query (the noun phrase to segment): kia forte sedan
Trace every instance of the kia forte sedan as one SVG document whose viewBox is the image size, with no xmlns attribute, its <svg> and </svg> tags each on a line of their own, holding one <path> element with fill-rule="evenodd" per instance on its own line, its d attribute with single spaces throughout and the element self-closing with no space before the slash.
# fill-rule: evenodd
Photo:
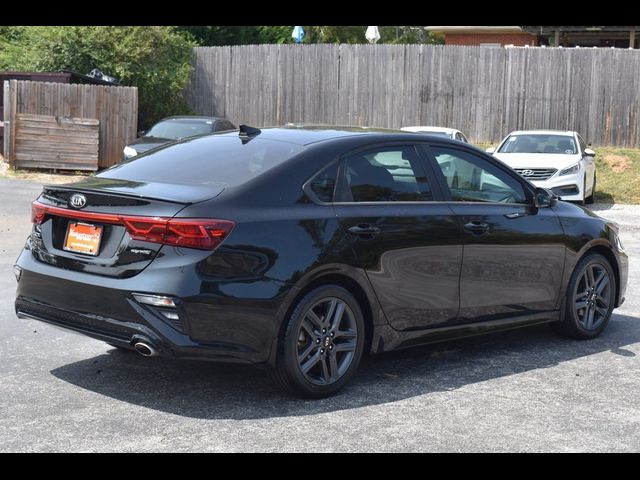
<svg viewBox="0 0 640 480">
<path fill-rule="evenodd" d="M 586 143 L 578 133 L 573 131 L 542 130 L 514 131 L 504 139 L 496 149 L 491 148 L 486 150 L 537 186 L 549 189 L 563 200 L 592 204 L 594 200 L 596 185 L 595 151 L 589 148 Z"/>
<path fill-rule="evenodd" d="M 238 131 L 187 139 L 147 153 L 74 184 L 46 186 L 33 204 L 33 229 L 14 269 L 18 280 L 15 308 L 19 318 L 34 319 L 70 329 L 142 355 L 269 365 L 274 378 L 291 393 L 313 397 L 329 395 L 343 387 L 355 373 L 362 356 L 468 335 L 548 323 L 565 336 L 591 340 L 603 332 L 615 308 L 623 302 L 627 281 L 627 257 L 619 238 L 617 225 L 532 185 L 492 156 L 455 140 L 421 134 L 338 127 L 242 128 Z"/>
</svg>

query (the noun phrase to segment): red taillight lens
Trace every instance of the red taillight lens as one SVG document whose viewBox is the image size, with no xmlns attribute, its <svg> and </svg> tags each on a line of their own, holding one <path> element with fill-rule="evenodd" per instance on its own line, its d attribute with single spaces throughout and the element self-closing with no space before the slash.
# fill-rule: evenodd
<svg viewBox="0 0 640 480">
<path fill-rule="evenodd" d="M 219 246 L 231 232 L 235 226 L 234 221 L 211 219 L 182 219 L 158 217 L 124 216 L 72 210 L 44 205 L 38 202 L 32 202 L 32 219 L 33 223 L 41 224 L 47 214 L 102 223 L 117 224 L 123 225 L 131 237 L 136 240 L 198 249 L 213 250 Z"/>
<path fill-rule="evenodd" d="M 171 219 L 168 223 L 168 227 L 164 242 L 165 244 L 194 248 L 212 250 L 219 246 L 234 228 L 235 223 L 227 220 L 191 219 Z"/>
<path fill-rule="evenodd" d="M 38 202 L 32 202 L 32 223 L 37 224 L 41 224 L 43 221 L 46 214 L 46 207 Z"/>
<path fill-rule="evenodd" d="M 164 240 L 167 228 L 168 219 L 158 218 L 146 218 L 122 217 L 122 220 L 127 231 L 132 238 L 136 240 L 147 241 L 155 243 L 164 243 Z"/>
</svg>

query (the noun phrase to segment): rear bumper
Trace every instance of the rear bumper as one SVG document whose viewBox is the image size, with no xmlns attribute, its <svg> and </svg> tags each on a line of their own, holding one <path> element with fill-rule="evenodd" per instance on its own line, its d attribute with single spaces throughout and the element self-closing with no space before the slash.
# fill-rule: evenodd
<svg viewBox="0 0 640 480">
<path fill-rule="evenodd" d="M 150 267 L 134 277 L 126 279 L 111 278 L 63 269 L 36 261 L 29 250 L 24 249 L 17 262 L 22 271 L 17 290 L 15 309 L 18 317 L 38 320 L 80 333 L 96 339 L 123 346 L 132 346 L 135 340 L 141 337 L 150 340 L 160 356 L 237 363 L 263 363 L 268 361 L 273 340 L 277 335 L 278 325 L 276 312 L 282 298 L 235 298 L 232 302 L 228 296 L 214 293 L 200 293 L 213 291 L 210 284 L 200 278 L 194 265 L 189 273 L 184 266 L 180 270 L 184 275 L 183 281 L 179 280 L 179 273 Z M 152 308 L 137 302 L 131 292 L 154 293 L 173 296 L 179 304 L 180 324 L 168 321 Z M 282 291 L 282 284 L 269 285 L 268 281 L 261 279 L 259 293 L 263 295 Z M 233 281 L 221 285 L 233 290 Z"/>
<path fill-rule="evenodd" d="M 126 322 L 96 315 L 83 314 L 55 307 L 34 301 L 20 296 L 15 303 L 16 314 L 18 318 L 36 320 L 79 333 L 92 338 L 125 347 L 132 347 L 135 341 L 142 339 L 147 340 L 157 349 L 157 353 L 161 356 L 181 359 L 204 360 L 231 363 L 262 363 L 266 360 L 260 358 L 259 354 L 242 345 L 215 343 L 204 345 L 191 341 L 189 337 L 175 332 L 163 331 L 163 328 L 157 329 L 150 325 L 142 323 Z"/>
</svg>

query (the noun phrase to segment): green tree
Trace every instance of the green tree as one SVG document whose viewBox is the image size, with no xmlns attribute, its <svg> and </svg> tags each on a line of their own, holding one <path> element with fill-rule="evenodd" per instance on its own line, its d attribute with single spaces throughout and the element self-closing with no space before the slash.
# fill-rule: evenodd
<svg viewBox="0 0 640 480">
<path fill-rule="evenodd" d="M 194 42 L 176 31 L 174 27 L 158 26 L 135 27 L 115 26 L 100 27 L 92 26 L 66 26 L 62 27 L 25 27 L 18 31 L 0 31 L 0 68 L 45 71 L 73 70 L 84 74 L 95 68 L 119 79 L 123 85 L 139 87 L 139 126 L 145 128 L 164 116 L 185 113 L 189 111 L 182 95 L 192 69 L 191 58 Z"/>
<path fill-rule="evenodd" d="M 290 43 L 292 40 L 290 36 L 293 27 L 283 26 L 180 26 L 175 29 L 202 46 L 236 45 L 257 44 Z"/>
<path fill-rule="evenodd" d="M 201 46 L 234 45 L 275 43 L 293 43 L 291 36 L 294 26 L 181 26 L 176 29 L 181 32 Z M 348 43 L 352 44 L 367 43 L 365 36 L 367 26 L 304 26 L 305 36 L 303 43 Z M 427 32 L 420 26 L 382 26 L 378 28 L 381 36 L 379 43 L 401 44 L 406 43 L 443 43 Z"/>
<path fill-rule="evenodd" d="M 368 42 L 365 36 L 367 26 L 306 26 L 304 43 L 340 43 L 359 44 Z M 379 26 L 378 29 L 381 37 L 378 43 L 383 44 L 404 44 L 427 43 L 442 43 L 439 39 L 426 32 L 422 26 Z"/>
</svg>

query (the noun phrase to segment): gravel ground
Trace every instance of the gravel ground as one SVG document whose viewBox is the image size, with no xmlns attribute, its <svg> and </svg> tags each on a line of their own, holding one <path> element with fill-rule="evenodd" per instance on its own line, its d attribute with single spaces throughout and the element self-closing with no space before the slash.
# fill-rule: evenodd
<svg viewBox="0 0 640 480">
<path fill-rule="evenodd" d="M 320 401 L 302 401 L 285 396 L 269 384 L 262 369 L 189 362 L 174 362 L 118 351 L 101 342 L 50 327 L 35 321 L 17 320 L 13 310 L 15 282 L 11 267 L 29 231 L 29 205 L 40 189 L 40 183 L 0 177 L 0 289 L 0 301 L 0 451 L 518 451 L 640 451 L 640 301 L 634 294 L 640 284 L 640 268 L 635 260 L 640 254 L 640 206 L 595 206 L 597 213 L 621 224 L 623 240 L 632 259 L 627 301 L 615 314 L 605 334 L 592 342 L 560 340 L 545 326 L 423 347 L 366 359 L 354 381 L 337 396 Z"/>
</svg>

